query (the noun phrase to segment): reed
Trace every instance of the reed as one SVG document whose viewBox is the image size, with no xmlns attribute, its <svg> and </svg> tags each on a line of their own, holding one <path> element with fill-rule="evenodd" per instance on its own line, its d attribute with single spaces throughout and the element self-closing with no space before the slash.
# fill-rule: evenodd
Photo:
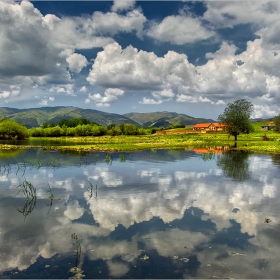
<svg viewBox="0 0 280 280">
<path fill-rule="evenodd" d="M 90 184 L 90 188 L 88 188 L 89 198 L 89 199 L 92 198 L 93 194 L 93 191 L 95 193 L 95 197 L 97 200 L 97 193 L 98 181 L 95 186 L 95 192 L 93 189 L 93 184 L 89 181 L 88 180 L 86 181 Z"/>
<path fill-rule="evenodd" d="M 50 203 L 45 205 L 49 206 L 49 209 L 47 214 L 49 214 L 51 208 L 53 203 L 54 197 L 53 193 L 49 184 L 48 182 L 49 190 L 45 193 L 49 193 L 49 195 L 48 199 L 50 199 Z"/>
<path fill-rule="evenodd" d="M 23 207 L 21 208 L 19 208 L 15 206 L 18 212 L 20 212 L 25 218 L 33 211 L 36 206 L 37 197 L 36 194 L 36 188 L 29 182 L 25 179 L 22 184 L 21 184 L 18 186 L 19 190 L 16 195 L 16 196 L 20 193 L 22 193 L 24 195 L 25 199 L 25 203 Z"/>
</svg>

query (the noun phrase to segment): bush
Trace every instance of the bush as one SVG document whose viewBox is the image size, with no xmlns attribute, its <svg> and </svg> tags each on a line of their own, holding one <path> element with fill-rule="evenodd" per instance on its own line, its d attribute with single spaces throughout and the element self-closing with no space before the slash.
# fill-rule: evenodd
<svg viewBox="0 0 280 280">
<path fill-rule="evenodd" d="M 108 131 L 106 127 L 102 126 L 97 126 L 99 127 L 100 135 L 99 133 L 100 136 L 107 135 Z"/>
<path fill-rule="evenodd" d="M 139 128 L 138 131 L 138 135 L 144 135 L 148 134 L 146 129 L 142 128 Z"/>
<path fill-rule="evenodd" d="M 117 136 L 122 134 L 122 132 L 120 128 L 121 127 L 117 127 L 115 126 L 111 128 L 108 132 L 109 135 L 113 136 Z"/>
<path fill-rule="evenodd" d="M 38 128 L 32 128 L 28 130 L 30 131 L 29 132 L 30 136 L 35 137 L 45 137 L 45 133 L 44 129 Z"/>
<path fill-rule="evenodd" d="M 5 119 L 7 118 L 2 118 L 0 121 L 0 139 L 17 139 L 21 140 L 25 139 L 29 137 L 29 133 L 26 127 L 23 125 L 13 120 Z"/>
<path fill-rule="evenodd" d="M 138 133 L 138 127 L 134 125 L 130 124 L 124 124 L 123 133 L 125 135 L 137 135 Z"/>
</svg>

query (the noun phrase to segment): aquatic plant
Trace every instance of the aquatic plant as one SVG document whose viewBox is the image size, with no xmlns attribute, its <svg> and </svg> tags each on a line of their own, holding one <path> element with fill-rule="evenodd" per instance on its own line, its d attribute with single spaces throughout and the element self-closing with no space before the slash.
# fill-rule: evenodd
<svg viewBox="0 0 280 280">
<path fill-rule="evenodd" d="M 124 155 L 120 155 L 120 162 L 125 162 L 126 160 L 126 156 Z"/>
<path fill-rule="evenodd" d="M 90 188 L 88 188 L 89 195 L 89 199 L 92 198 L 93 194 L 93 192 L 95 193 L 95 197 L 97 200 L 97 190 L 98 182 L 97 182 L 95 187 L 95 191 L 93 191 L 93 184 L 89 181 L 86 182 L 89 182 L 90 186 Z"/>
<path fill-rule="evenodd" d="M 3 167 L 0 163 L 0 174 L 1 174 L 5 175 L 5 173 L 7 177 L 11 172 L 11 167 L 9 163 L 7 165 L 3 165 Z"/>
<path fill-rule="evenodd" d="M 75 266 L 77 269 L 80 260 L 81 254 L 81 245 L 79 241 L 78 237 L 76 233 L 72 233 L 71 235 L 71 239 L 75 240 L 74 241 L 76 256 L 76 262 Z"/>
<path fill-rule="evenodd" d="M 47 160 L 46 166 L 51 168 L 54 169 L 54 170 L 59 168 L 60 164 L 59 160 L 54 158 L 50 158 L 48 162 Z"/>
<path fill-rule="evenodd" d="M 15 206 L 18 212 L 20 212 L 26 219 L 26 216 L 30 214 L 34 209 L 36 206 L 37 197 L 36 194 L 36 188 L 29 182 L 25 179 L 22 184 L 21 184 L 17 187 L 20 188 L 16 195 L 16 196 L 21 192 L 22 192 L 25 198 L 25 203 L 23 207 L 21 208 L 19 208 Z"/>
<path fill-rule="evenodd" d="M 111 155 L 107 154 L 106 153 L 105 161 L 107 165 L 111 165 L 112 163 L 112 159 Z"/>
<path fill-rule="evenodd" d="M 51 209 L 54 197 L 53 193 L 50 187 L 49 183 L 48 182 L 49 190 L 45 193 L 49 193 L 49 197 L 48 198 L 50 199 L 50 203 L 45 205 L 49 206 L 48 215 L 50 211 L 50 209 Z"/>
<path fill-rule="evenodd" d="M 19 171 L 19 170 L 23 170 L 22 178 L 25 174 L 26 168 L 26 163 L 24 159 L 23 158 L 23 162 L 22 163 L 18 162 L 17 161 L 17 166 L 18 168 L 16 174 L 17 175 Z"/>
</svg>

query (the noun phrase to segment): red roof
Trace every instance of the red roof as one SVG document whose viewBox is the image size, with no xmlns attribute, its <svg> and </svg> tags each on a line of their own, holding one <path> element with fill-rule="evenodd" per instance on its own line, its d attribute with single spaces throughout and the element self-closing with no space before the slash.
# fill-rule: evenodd
<svg viewBox="0 0 280 280">
<path fill-rule="evenodd" d="M 202 124 L 197 124 L 192 127 L 197 128 L 204 128 L 205 127 L 206 128 L 210 126 L 212 124 L 210 123 L 206 123 Z"/>
<path fill-rule="evenodd" d="M 192 127 L 195 128 L 207 128 L 211 125 L 213 125 L 218 128 L 219 127 L 225 127 L 226 125 L 227 124 L 215 123 L 205 123 L 203 124 L 197 124 Z"/>
<path fill-rule="evenodd" d="M 226 125 L 227 124 L 217 123 L 213 123 L 214 126 L 219 127 L 225 127 Z"/>
</svg>

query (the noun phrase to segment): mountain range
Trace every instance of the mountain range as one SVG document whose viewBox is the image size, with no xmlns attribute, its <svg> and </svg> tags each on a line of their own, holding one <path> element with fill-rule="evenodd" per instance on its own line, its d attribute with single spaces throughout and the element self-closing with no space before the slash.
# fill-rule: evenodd
<svg viewBox="0 0 280 280">
<path fill-rule="evenodd" d="M 124 123 L 133 124 L 138 126 L 151 127 L 166 127 L 174 124 L 193 125 L 197 123 L 215 122 L 212 119 L 196 118 L 183 114 L 179 114 L 174 112 L 169 112 L 137 113 L 131 113 L 120 115 L 121 114 L 108 113 L 92 109 L 85 109 L 73 107 L 56 106 L 58 107 L 46 107 L 36 108 L 20 109 L 4 107 L 0 108 L 0 118 L 5 117 L 15 120 L 29 128 L 34 127 L 40 127 L 44 122 L 48 123 L 53 122 L 58 123 L 61 119 L 84 118 L 106 126 L 113 123 L 117 125 Z"/>
</svg>

